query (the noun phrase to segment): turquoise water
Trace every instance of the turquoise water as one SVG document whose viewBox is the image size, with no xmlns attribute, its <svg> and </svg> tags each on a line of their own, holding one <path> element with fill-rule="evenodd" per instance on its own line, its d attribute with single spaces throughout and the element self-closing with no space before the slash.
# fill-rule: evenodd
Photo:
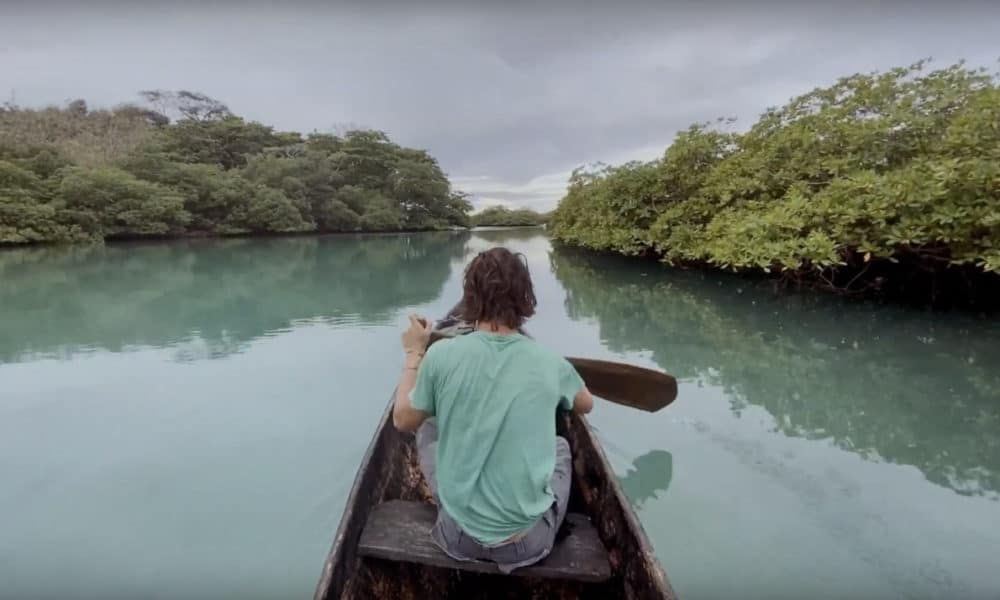
<svg viewBox="0 0 1000 600">
<path fill-rule="evenodd" d="M 1000 588 L 1000 326 L 998 322 L 804 296 L 775 297 L 768 289 L 739 279 L 662 270 L 654 265 L 554 249 L 537 230 L 443 234 L 167 242 L 88 248 L 15 249 L 0 254 L 0 598 L 308 598 L 313 591 L 354 474 L 402 363 L 397 338 L 409 310 L 440 317 L 459 296 L 461 269 L 472 253 L 500 243 L 526 253 L 536 285 L 540 311 L 528 326 L 534 337 L 566 354 L 624 360 L 672 372 L 680 381 L 678 401 L 654 415 L 599 402 L 591 420 L 679 595 L 684 598 L 997 598 Z"/>
</svg>

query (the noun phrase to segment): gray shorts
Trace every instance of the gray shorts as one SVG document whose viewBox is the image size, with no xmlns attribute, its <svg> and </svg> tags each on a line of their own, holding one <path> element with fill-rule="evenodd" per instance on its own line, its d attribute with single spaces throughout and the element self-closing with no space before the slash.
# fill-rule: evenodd
<svg viewBox="0 0 1000 600">
<path fill-rule="evenodd" d="M 431 533 L 435 543 L 447 554 L 455 560 L 486 560 L 496 563 L 502 572 L 508 573 L 517 568 L 533 564 L 543 559 L 551 552 L 557 532 L 566 514 L 571 484 L 572 462 L 570 448 L 566 439 L 557 436 L 555 468 L 550 483 L 554 498 L 553 504 L 529 530 L 517 539 L 492 546 L 484 545 L 467 533 L 439 506 L 437 521 Z M 416 432 L 416 441 L 421 469 L 432 491 L 437 499 L 436 456 L 438 432 L 434 419 L 427 419 Z"/>
</svg>

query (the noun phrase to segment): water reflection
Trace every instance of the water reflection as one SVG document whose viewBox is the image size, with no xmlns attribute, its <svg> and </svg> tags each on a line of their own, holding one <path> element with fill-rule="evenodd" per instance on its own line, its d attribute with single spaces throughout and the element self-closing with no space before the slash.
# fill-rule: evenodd
<svg viewBox="0 0 1000 600">
<path fill-rule="evenodd" d="M 499 245 L 517 242 L 545 240 L 544 234 L 545 230 L 540 227 L 514 227 L 510 228 L 480 228 L 474 229 L 474 237 Z"/>
<path fill-rule="evenodd" d="M 572 319 L 597 319 L 602 340 L 614 351 L 649 351 L 657 364 L 680 379 L 722 386 L 736 415 L 751 404 L 765 409 L 773 416 L 776 429 L 788 435 L 810 439 L 827 439 L 870 460 L 917 466 L 930 481 L 961 494 L 1000 498 L 1000 353 L 1000 329 L 997 324 L 959 316 L 931 315 L 813 296 L 777 296 L 744 280 L 660 270 L 656 264 L 641 264 L 557 248 L 551 255 L 553 272 L 566 290 L 566 308 Z"/>
<path fill-rule="evenodd" d="M 669 486 L 673 475 L 673 458 L 670 452 L 654 449 L 638 457 L 633 461 L 632 465 L 619 480 L 626 495 L 636 508 L 641 508 L 647 500 L 659 498 L 658 492 L 665 492 Z"/>
<path fill-rule="evenodd" d="M 118 352 L 131 346 L 176 346 L 179 361 L 230 355 L 257 337 L 287 329 L 302 319 L 353 325 L 388 322 L 397 308 L 434 300 L 449 276 L 453 259 L 462 257 L 469 232 L 450 233 L 388 236 L 342 236 L 184 241 L 168 243 L 115 245 L 100 247 L 31 248 L 0 251 L 0 363 L 38 355 L 62 356 L 97 347 Z"/>
</svg>

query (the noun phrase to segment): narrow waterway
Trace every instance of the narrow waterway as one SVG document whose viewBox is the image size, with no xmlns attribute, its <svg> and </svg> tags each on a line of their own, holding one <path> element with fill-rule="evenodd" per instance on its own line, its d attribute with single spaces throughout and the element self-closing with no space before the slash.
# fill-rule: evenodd
<svg viewBox="0 0 1000 600">
<path fill-rule="evenodd" d="M 401 361 L 398 334 L 409 310 L 438 318 L 458 299 L 463 266 L 474 252 L 501 243 L 527 255 L 540 305 L 528 329 L 539 341 L 571 355 L 622 359 L 663 369 L 680 379 L 679 399 L 655 415 L 600 402 L 591 418 L 678 594 L 684 598 L 997 598 L 1000 587 L 1000 326 L 997 322 L 810 296 L 778 296 L 740 279 L 663 270 L 652 264 L 554 249 L 538 229 L 506 232 L 165 242 L 94 247 L 17 249 L 0 252 L 0 598 L 310 598 L 357 466 L 387 400 Z"/>
</svg>

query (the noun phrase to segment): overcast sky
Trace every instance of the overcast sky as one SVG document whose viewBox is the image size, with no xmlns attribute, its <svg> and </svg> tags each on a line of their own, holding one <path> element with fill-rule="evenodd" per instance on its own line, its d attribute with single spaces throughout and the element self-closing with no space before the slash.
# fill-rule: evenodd
<svg viewBox="0 0 1000 600">
<path fill-rule="evenodd" d="M 657 157 L 677 132 L 692 123 L 732 115 L 746 128 L 764 109 L 847 74 L 904 65 L 929 56 L 940 66 L 961 59 L 996 70 L 1000 51 L 1000 1 L 813 2 L 809 0 L 724 2 L 548 2 L 543 9 L 526 2 L 293 3 L 201 2 L 25 2 L 0 0 L 0 96 L 29 107 L 82 98 L 100 107 L 135 100 L 138 89 L 194 89 L 225 101 L 235 113 L 285 129 L 327 131 L 347 123 L 384 130 L 398 143 L 427 149 L 440 160 L 456 187 L 474 193 L 479 206 L 498 203 L 549 210 L 559 200 L 571 168 L 598 160 L 611 163 Z"/>
</svg>

